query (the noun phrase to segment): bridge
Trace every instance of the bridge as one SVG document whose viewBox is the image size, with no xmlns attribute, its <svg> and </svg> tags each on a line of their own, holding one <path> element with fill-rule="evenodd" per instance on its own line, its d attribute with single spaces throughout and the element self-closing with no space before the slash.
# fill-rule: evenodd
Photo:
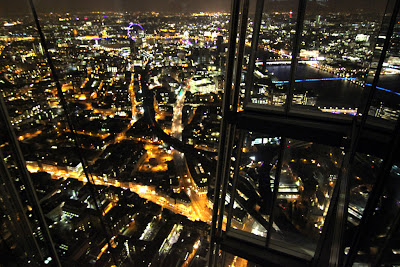
<svg viewBox="0 0 400 267">
<path fill-rule="evenodd" d="M 264 64 L 271 65 L 290 65 L 291 63 L 291 61 L 287 60 L 280 60 L 276 61 L 269 61 L 265 62 L 266 63 Z M 309 63 L 310 64 L 315 64 L 319 62 L 316 60 L 301 60 L 297 62 L 300 64 L 305 64 Z M 262 66 L 264 63 L 264 62 L 260 61 L 255 63 L 257 67 L 258 66 Z"/>
<path fill-rule="evenodd" d="M 324 112 L 339 114 L 347 114 L 354 115 L 354 117 L 357 113 L 357 108 L 351 109 L 353 108 L 337 108 L 339 107 L 333 108 L 332 107 L 326 108 L 325 107 L 323 108 L 319 107 L 320 110 Z"/>
<path fill-rule="evenodd" d="M 352 78 L 345 77 L 341 78 L 319 78 L 295 80 L 296 83 L 305 82 L 309 82 L 324 81 L 328 81 L 345 80 L 354 80 L 357 78 Z M 287 81 L 272 81 L 273 84 L 286 84 L 290 82 L 286 80 Z"/>
</svg>

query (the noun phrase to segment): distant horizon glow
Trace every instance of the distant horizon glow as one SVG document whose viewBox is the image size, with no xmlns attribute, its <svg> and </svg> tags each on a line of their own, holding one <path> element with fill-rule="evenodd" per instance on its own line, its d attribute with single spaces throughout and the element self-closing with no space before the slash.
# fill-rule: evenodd
<svg viewBox="0 0 400 267">
<path fill-rule="evenodd" d="M 145 1 L 132 0 L 128 2 L 121 0 L 110 1 L 102 0 L 94 0 L 79 1 L 75 0 L 63 1 L 57 1 L 43 0 L 34 4 L 44 13 L 49 12 L 59 13 L 60 12 L 103 12 L 107 11 L 118 12 L 169 12 L 180 13 L 203 12 L 229 12 L 231 7 L 231 0 L 224 0 L 214 1 L 208 0 L 200 1 L 188 0 L 184 1 L 172 0 L 167 1 L 163 0 Z M 368 0 L 355 0 L 351 1 L 339 0 L 327 0 L 323 4 L 316 2 L 311 2 L 308 4 L 309 8 L 318 11 L 322 14 L 332 12 L 347 12 L 350 10 L 367 10 L 370 12 L 384 12 L 385 6 L 384 1 Z M 0 0 L 1 7 L 0 15 L 21 14 L 31 13 L 25 2 Z M 272 0 L 267 0 L 268 8 L 264 11 L 279 12 L 288 12 L 292 9 L 293 17 L 297 17 L 297 1 L 289 0 L 280 1 Z M 252 11 L 255 6 L 255 1 L 250 4 Z"/>
</svg>

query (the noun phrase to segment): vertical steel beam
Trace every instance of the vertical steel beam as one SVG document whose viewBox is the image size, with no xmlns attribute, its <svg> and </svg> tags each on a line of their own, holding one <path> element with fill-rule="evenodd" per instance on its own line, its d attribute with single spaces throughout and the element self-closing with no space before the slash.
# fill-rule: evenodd
<svg viewBox="0 0 400 267">
<path fill-rule="evenodd" d="M 114 263 L 117 264 L 117 260 L 115 256 L 112 252 L 112 247 L 110 242 L 111 238 L 110 228 L 104 220 L 99 204 L 96 199 L 96 192 L 94 186 L 94 181 L 89 171 L 87 162 L 83 156 L 81 151 L 82 147 L 77 134 L 76 133 L 76 129 L 72 121 L 67 103 L 62 90 L 61 84 L 58 77 L 56 69 L 54 65 L 48 49 L 45 37 L 42 30 L 33 0 L 29 0 L 31 10 L 38 32 L 40 41 L 42 46 L 53 78 L 56 85 L 57 93 L 64 111 L 68 126 L 72 134 L 77 153 L 76 153 L 82 165 L 85 176 L 88 182 L 89 186 L 90 193 L 93 198 L 94 205 L 100 221 L 101 226 L 104 232 L 105 237 L 107 240 L 108 247 L 111 252 L 111 256 Z"/>
<path fill-rule="evenodd" d="M 244 0 L 243 2 L 240 26 L 238 53 L 234 76 L 235 74 L 234 90 L 232 95 L 233 99 L 232 104 L 232 108 L 230 111 L 230 117 L 237 112 L 238 104 L 238 99 L 240 88 L 241 74 L 243 58 L 244 50 L 244 45 L 246 34 L 248 14 L 249 0 Z M 229 125 L 228 127 L 229 129 L 228 134 L 227 143 L 223 165 L 222 180 L 221 184 L 222 184 L 221 200 L 219 208 L 219 218 L 217 226 L 217 234 L 221 234 L 222 225 L 224 214 L 225 200 L 227 188 L 230 176 L 230 170 L 231 156 L 233 147 L 233 143 L 235 138 L 235 132 L 236 128 L 235 125 L 228 121 Z"/>
<path fill-rule="evenodd" d="M 322 254 L 323 254 L 323 249 L 330 246 L 331 244 L 330 240 L 328 240 L 328 234 L 329 230 L 333 227 L 334 223 L 334 219 L 336 214 L 336 204 L 339 192 L 339 184 L 338 180 L 335 184 L 332 194 L 331 201 L 329 205 L 327 213 L 325 218 L 323 227 L 322 232 L 318 241 L 317 245 L 312 262 L 311 266 L 318 267 L 316 266 L 321 266 L 321 262 L 320 262 Z M 342 177 L 342 168 L 339 173 L 338 177 Z"/>
<path fill-rule="evenodd" d="M 377 86 L 386 56 L 386 54 L 390 46 L 390 41 L 393 34 L 395 24 L 397 23 L 397 16 L 399 12 L 400 6 L 400 0 L 396 0 L 390 20 L 386 37 L 382 51 L 371 87 L 367 98 L 367 102 L 362 115 L 357 141 L 366 122 L 368 115 L 368 110 L 370 109 L 373 98 L 377 89 Z M 356 232 L 355 236 L 351 244 L 349 253 L 346 259 L 345 266 L 351 266 L 354 261 L 363 235 L 366 229 L 368 220 L 374 212 L 374 209 L 379 199 L 379 192 L 382 186 L 382 182 L 378 179 L 370 196 L 367 202 L 367 205 L 364 211 L 364 213 Z"/>
<path fill-rule="evenodd" d="M 230 202 L 228 208 L 226 231 L 228 231 L 231 226 L 231 222 L 233 213 L 233 207 L 236 195 L 236 191 L 238 180 L 239 173 L 240 169 L 240 162 L 242 154 L 242 150 L 244 139 L 244 132 L 240 129 L 236 157 L 233 179 L 232 184 L 231 192 L 230 196 L 231 196 Z"/>
<path fill-rule="evenodd" d="M 383 192 L 385 184 L 386 184 L 397 152 L 400 146 L 400 116 L 397 121 L 395 129 L 392 136 L 391 140 L 388 144 L 388 151 L 384 159 L 381 167 L 375 184 L 371 192 L 369 197 L 362 217 L 356 233 L 354 238 L 351 244 L 349 253 L 346 259 L 345 266 L 352 266 L 355 260 L 357 253 L 359 249 L 359 246 L 367 235 L 367 232 L 370 227 L 369 222 L 373 215 L 378 204 L 380 198 Z M 384 243 L 388 242 L 388 237 Z"/>
<path fill-rule="evenodd" d="M 394 5 L 393 9 L 386 34 L 384 43 L 377 66 L 371 87 L 368 92 L 367 96 L 367 100 L 366 104 L 363 109 L 361 123 L 361 128 L 364 126 L 367 119 L 368 112 L 371 106 L 372 101 L 376 91 L 377 91 L 377 86 L 386 56 L 386 54 L 390 46 L 390 41 L 393 34 L 394 27 L 397 22 L 396 19 L 399 11 L 400 1 L 398 0 L 394 0 L 396 1 Z M 388 0 L 387 8 L 389 8 L 390 0 Z M 383 24 L 382 27 L 386 27 Z"/>
<path fill-rule="evenodd" d="M 343 258 L 344 254 L 344 250 L 343 246 L 344 242 L 345 229 L 347 220 L 348 202 L 349 188 L 349 174 L 351 165 L 350 164 L 350 157 L 345 157 L 345 162 L 342 168 L 342 174 L 339 181 L 337 181 L 338 185 L 338 193 L 336 203 L 333 202 L 336 213 L 334 218 L 333 233 L 333 239 L 331 240 L 332 244 L 330 249 L 329 266 L 342 266 Z"/>
<path fill-rule="evenodd" d="M 275 175 L 274 186 L 272 201 L 270 209 L 270 214 L 266 240 L 266 246 L 268 247 L 271 237 L 271 232 L 273 224 L 274 216 L 273 217 L 274 211 L 274 209 L 276 202 L 278 194 L 282 167 L 284 154 L 285 153 L 286 145 L 286 137 L 281 137 L 278 158 L 277 166 Z"/>
<path fill-rule="evenodd" d="M 300 50 L 300 46 L 304 25 L 304 19 L 306 10 L 306 6 L 307 0 L 299 0 L 298 12 L 297 19 L 296 28 L 296 32 L 294 38 L 292 52 L 291 67 L 289 79 L 289 87 L 286 100 L 285 106 L 285 110 L 286 116 L 290 110 L 293 98 L 293 94 L 295 85 L 295 76 L 297 68 L 298 62 L 298 58 Z"/>
<path fill-rule="evenodd" d="M 253 89 L 254 71 L 257 52 L 258 47 L 259 37 L 260 28 L 262 20 L 262 16 L 264 7 L 264 0 L 257 0 L 254 21 L 253 26 L 253 30 L 251 48 L 250 57 L 247 69 L 246 85 L 245 92 L 245 97 L 244 106 L 246 107 L 250 100 L 250 91 Z"/>
<path fill-rule="evenodd" d="M 346 220 L 347 216 L 347 209 L 343 207 L 348 206 L 348 199 L 346 191 L 348 180 L 348 171 L 350 164 L 350 152 L 345 154 L 339 173 L 338 178 L 335 184 L 332 195 L 327 214 L 325 218 L 323 229 L 317 244 L 316 250 L 312 262 L 312 266 L 321 266 L 321 264 L 328 264 L 328 262 L 337 261 L 341 261 L 342 258 L 340 246 L 342 245 L 342 232 L 344 228 L 343 220 Z M 350 137 L 346 140 L 351 142 L 347 151 L 355 151 L 355 144 L 357 143 L 355 138 L 350 138 L 355 136 L 358 129 L 354 120 L 353 119 L 352 130 L 348 135 Z M 338 207 L 339 199 L 341 208 L 340 215 L 338 216 Z M 330 233 L 335 232 L 340 236 L 334 236 L 335 235 Z M 327 258 L 321 258 L 324 253 Z M 334 240 L 331 239 L 332 235 Z M 338 219 L 339 216 L 342 219 Z M 354 158 L 355 152 L 353 156 Z"/>
<path fill-rule="evenodd" d="M 227 144 L 225 152 L 224 164 L 221 182 L 222 187 L 219 205 L 219 211 L 218 209 L 219 214 L 217 226 L 217 233 L 216 231 L 217 238 L 220 238 L 222 234 L 222 228 L 224 215 L 225 205 L 226 194 L 229 181 L 230 177 L 230 166 L 232 150 L 232 145 L 234 137 L 235 128 L 237 128 L 233 125 L 229 124 L 228 127 L 228 137 Z M 217 243 L 217 251 L 218 249 L 219 245 Z"/>
<path fill-rule="evenodd" d="M 209 253 L 208 266 L 214 266 L 214 261 L 216 234 L 216 227 L 220 197 L 221 182 L 223 162 L 226 143 L 226 136 L 228 123 L 227 118 L 230 108 L 233 73 L 235 58 L 236 43 L 238 24 L 240 0 L 233 0 L 232 3 L 230 26 L 229 28 L 230 32 L 228 48 L 228 57 L 225 78 L 224 94 L 223 98 L 222 117 L 220 129 L 220 136 L 218 154 L 218 158 L 216 170 L 216 176 L 214 192 L 214 198 L 210 236 L 210 244 Z"/>
<path fill-rule="evenodd" d="M 392 241 L 393 236 L 399 231 L 400 223 L 400 210 L 399 210 L 396 215 L 396 216 L 388 233 L 386 236 L 386 238 L 384 243 L 380 248 L 379 250 L 376 258 L 375 261 L 372 266 L 382 266 L 382 262 L 384 257 L 390 248 L 389 246 Z"/>
<path fill-rule="evenodd" d="M 246 37 L 248 16 L 249 4 L 249 0 L 244 0 L 242 3 L 240 25 L 239 40 L 236 64 L 235 68 L 234 77 L 234 88 L 232 96 L 232 102 L 231 109 L 229 110 L 228 133 L 227 143 L 225 151 L 225 156 L 223 160 L 222 176 L 221 181 L 222 187 L 220 200 L 219 205 L 219 214 L 216 234 L 218 239 L 222 236 L 222 230 L 225 207 L 225 201 L 228 184 L 231 176 L 230 174 L 231 158 L 235 136 L 236 131 L 236 127 L 232 121 L 232 117 L 237 113 L 241 78 L 243 58 L 245 46 L 245 41 Z M 219 245 L 217 242 L 216 247 L 216 251 L 219 252 Z M 216 258 L 218 254 L 216 252 L 215 256 Z"/>
<path fill-rule="evenodd" d="M 0 149 L 0 192 L 2 201 L 3 201 L 8 214 L 14 223 L 8 225 L 8 227 L 14 229 L 13 233 L 17 243 L 22 248 L 24 253 L 37 265 L 41 265 L 44 259 L 43 254 L 33 234 L 31 224 L 26 214 L 26 211 L 21 201 L 20 195 L 19 195 L 13 180 L 7 168 L 2 151 Z"/>
<path fill-rule="evenodd" d="M 16 164 L 26 187 L 27 195 L 31 204 L 34 209 L 36 215 L 40 226 L 46 240 L 49 252 L 53 259 L 56 266 L 61 266 L 61 264 L 57 253 L 45 218 L 42 210 L 32 181 L 29 173 L 27 169 L 25 161 L 20 147 L 13 128 L 12 127 L 6 106 L 2 95 L 0 93 L 0 108 L 1 118 L 4 123 L 5 129 L 9 138 L 11 147 L 15 158 Z"/>
<path fill-rule="evenodd" d="M 243 59 L 245 47 L 245 43 L 247 30 L 248 20 L 249 4 L 249 0 L 244 0 L 243 3 L 241 14 L 240 27 L 239 40 L 236 65 L 234 76 L 235 75 L 234 89 L 233 91 L 232 112 L 235 113 L 237 112 L 238 106 L 241 79 Z"/>
<path fill-rule="evenodd" d="M 348 213 L 350 169 L 355 155 L 358 142 L 360 137 L 359 133 L 360 129 L 356 125 L 356 121 L 354 118 L 352 126 L 352 130 L 349 136 L 350 145 L 348 149 L 348 153 L 345 154 L 343 161 L 335 187 L 334 191 L 328 211 L 329 218 L 327 215 L 325 222 L 328 219 L 328 223 L 324 227 L 326 232 L 328 227 L 333 227 L 333 232 L 332 239 L 327 239 L 323 240 L 324 244 L 329 243 L 329 264 L 331 266 L 342 266 L 344 254 L 344 236 Z M 326 235 L 320 237 L 326 238 L 328 236 Z"/>
</svg>

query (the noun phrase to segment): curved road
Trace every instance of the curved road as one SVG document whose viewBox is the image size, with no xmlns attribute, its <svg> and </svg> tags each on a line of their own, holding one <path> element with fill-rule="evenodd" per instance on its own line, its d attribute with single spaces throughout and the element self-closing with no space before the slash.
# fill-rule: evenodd
<svg viewBox="0 0 400 267">
<path fill-rule="evenodd" d="M 170 136 L 163 131 L 158 123 L 155 119 L 154 100 L 154 96 L 153 92 L 149 89 L 147 83 L 149 70 L 147 65 L 143 71 L 142 69 L 141 77 L 140 81 L 143 94 L 144 115 L 152 129 L 159 138 L 179 151 L 186 154 L 197 158 L 202 164 L 210 166 L 210 163 L 212 163 L 215 156 L 217 156 L 217 153 L 205 150 L 194 148 L 194 146 L 186 144 L 180 140 L 174 136 Z M 184 99 L 184 94 L 181 94 L 182 98 L 183 98 L 180 103 L 181 107 L 182 108 Z M 180 125 L 180 129 L 176 128 L 175 130 L 181 130 L 183 125 Z M 180 108 L 180 116 L 182 116 L 181 113 L 182 109 Z"/>
<path fill-rule="evenodd" d="M 198 220 L 210 223 L 211 222 L 212 212 L 207 206 L 207 195 L 198 193 L 198 188 L 191 175 L 185 158 L 185 154 L 195 157 L 205 165 L 211 165 L 213 159 L 209 159 L 206 155 L 211 157 L 216 156 L 216 153 L 195 148 L 182 142 L 182 132 L 183 128 L 182 121 L 182 111 L 185 99 L 185 94 L 188 88 L 184 87 L 178 96 L 174 108 L 174 113 L 171 130 L 171 136 L 165 133 L 155 119 L 154 100 L 154 96 L 152 91 L 150 91 L 147 85 L 148 67 L 146 66 L 142 73 L 140 82 L 144 96 L 143 105 L 144 103 L 145 116 L 148 121 L 150 126 L 154 131 L 158 137 L 175 148 L 173 156 L 180 183 L 180 185 L 191 200 L 192 207 L 196 214 Z"/>
</svg>

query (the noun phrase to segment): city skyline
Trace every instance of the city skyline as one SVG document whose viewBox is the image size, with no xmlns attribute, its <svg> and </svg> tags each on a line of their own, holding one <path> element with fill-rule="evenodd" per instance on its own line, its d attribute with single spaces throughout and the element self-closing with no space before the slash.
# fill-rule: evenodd
<svg viewBox="0 0 400 267">
<path fill-rule="evenodd" d="M 148 2 L 144 2 L 137 0 L 128 1 L 128 0 L 109 1 L 103 0 L 97 1 L 93 0 L 79 1 L 75 0 L 71 1 L 58 1 L 42 0 L 36 3 L 37 7 L 39 13 L 58 12 L 149 12 L 153 11 L 158 12 L 184 13 L 203 12 L 230 12 L 231 6 L 231 0 L 225 0 L 213 1 L 209 0 L 203 1 L 187 0 L 183 1 L 175 0 L 170 0 L 166 1 L 160 0 Z M 337 0 L 319 1 L 310 1 L 309 5 L 313 5 L 317 12 L 323 13 L 334 12 L 345 12 L 354 11 L 354 9 L 370 12 L 379 10 L 381 5 L 378 1 L 370 0 L 364 1 L 360 0 L 354 1 Z M 8 2 L 5 0 L 1 0 L 0 16 L 30 14 L 29 5 L 18 2 Z M 292 10 L 297 10 L 297 1 L 293 0 L 266 0 L 265 12 L 284 11 L 289 11 L 287 7 L 290 6 Z M 250 12 L 254 12 L 255 4 L 252 0 L 250 8 Z"/>
</svg>

